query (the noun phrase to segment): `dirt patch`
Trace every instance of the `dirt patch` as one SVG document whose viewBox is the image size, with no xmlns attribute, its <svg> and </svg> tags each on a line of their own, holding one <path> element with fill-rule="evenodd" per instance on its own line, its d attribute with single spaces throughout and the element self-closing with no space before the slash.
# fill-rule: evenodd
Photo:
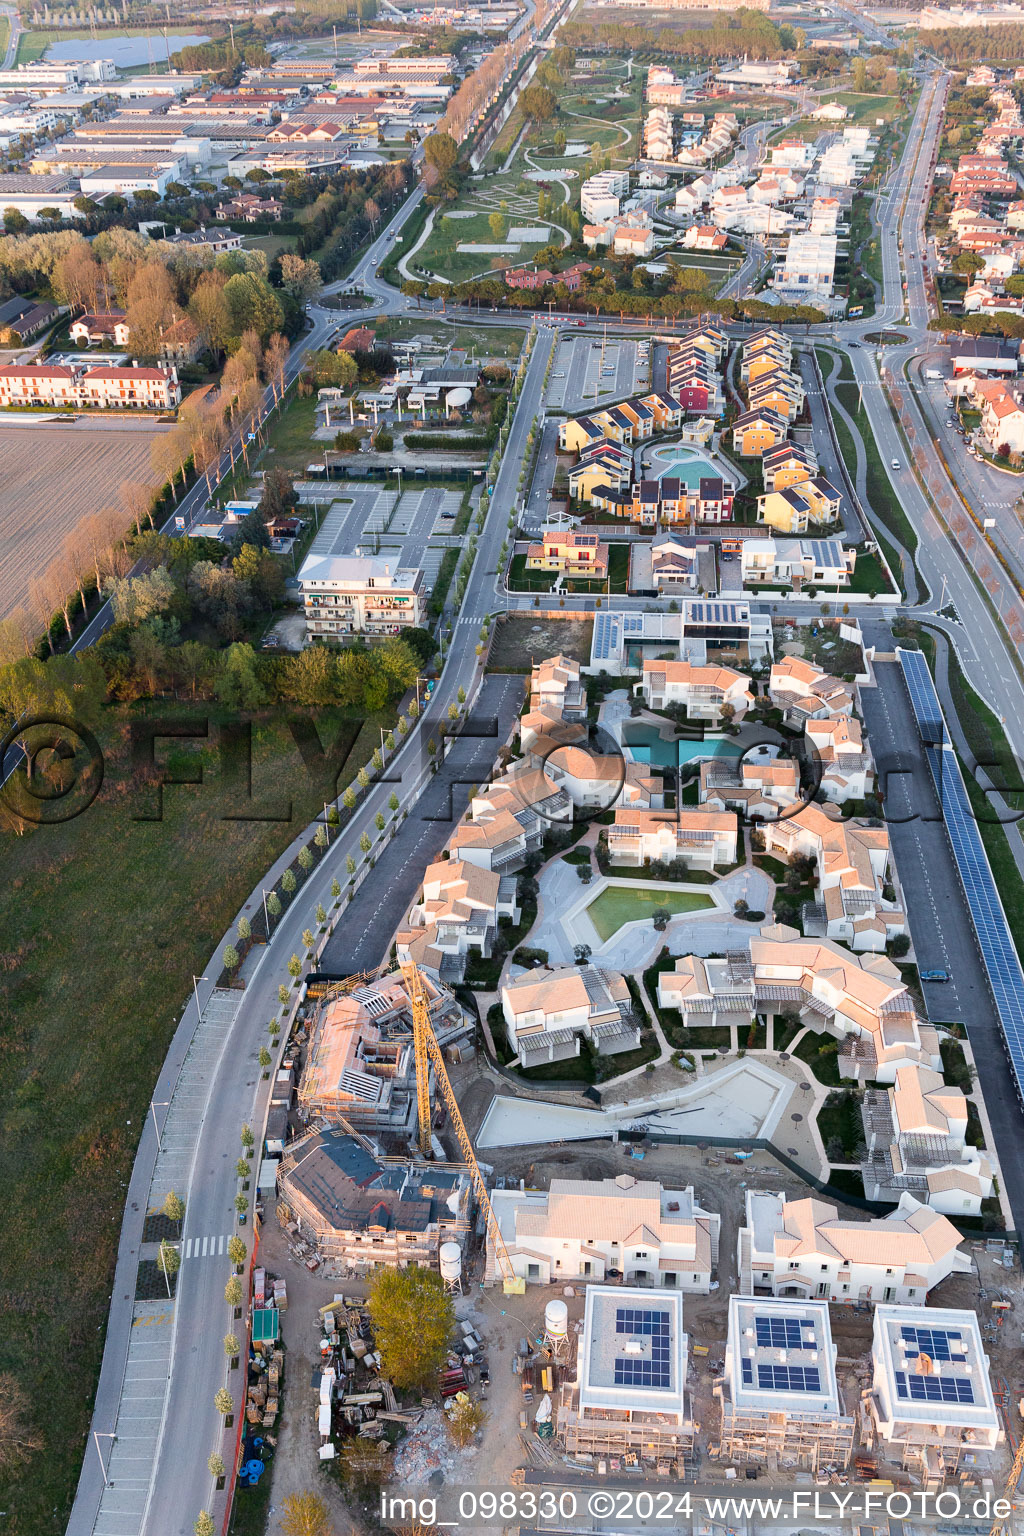
<svg viewBox="0 0 1024 1536">
<path fill-rule="evenodd" d="M 589 661 L 594 621 L 570 618 L 562 619 L 541 619 L 527 614 L 501 618 L 496 632 L 487 669 L 487 673 L 528 673 L 535 662 L 560 653 L 585 663 Z"/>
</svg>

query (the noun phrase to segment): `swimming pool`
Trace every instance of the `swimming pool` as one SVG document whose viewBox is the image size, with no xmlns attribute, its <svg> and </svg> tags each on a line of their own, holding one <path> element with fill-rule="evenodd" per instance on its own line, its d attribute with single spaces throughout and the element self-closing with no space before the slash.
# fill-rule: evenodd
<svg viewBox="0 0 1024 1536">
<path fill-rule="evenodd" d="M 659 767 L 675 767 L 695 761 L 721 756 L 739 757 L 743 750 L 736 742 L 722 737 L 709 737 L 703 740 L 686 740 L 668 741 L 661 737 L 655 727 L 632 723 L 622 725 L 622 744 L 631 759 Z"/>
<path fill-rule="evenodd" d="M 667 445 L 652 450 L 647 457 L 647 474 L 651 477 L 660 479 L 667 475 L 679 477 L 692 489 L 696 488 L 701 478 L 710 475 L 721 475 L 721 468 L 710 458 L 699 450 L 681 445 Z"/>
</svg>

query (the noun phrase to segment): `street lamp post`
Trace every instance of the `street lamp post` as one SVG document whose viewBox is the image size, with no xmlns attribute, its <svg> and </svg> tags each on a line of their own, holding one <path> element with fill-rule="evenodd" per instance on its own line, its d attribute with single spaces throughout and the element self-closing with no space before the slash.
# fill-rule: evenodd
<svg viewBox="0 0 1024 1536">
<path fill-rule="evenodd" d="M 105 1489 L 110 1486 L 107 1474 L 107 1469 L 103 1459 L 101 1447 L 99 1443 L 101 1439 L 106 1438 L 116 1442 L 116 1435 L 111 1432 L 100 1432 L 93 1430 L 93 1438 L 99 1458 Z"/>
<path fill-rule="evenodd" d="M 202 1011 L 198 991 L 198 984 L 200 981 L 204 982 L 208 980 L 205 976 L 197 977 L 193 973 L 194 993 L 197 1010 L 197 1015 L 201 1021 Z"/>
<path fill-rule="evenodd" d="M 157 1107 L 169 1107 L 170 1101 L 155 1101 L 151 1100 L 150 1105 L 156 1137 L 158 1145 L 158 1153 L 162 1151 L 162 1139 L 155 1111 Z"/>
<path fill-rule="evenodd" d="M 270 940 L 270 931 L 269 914 L 267 906 L 267 894 L 265 889 L 261 888 L 261 892 L 264 908 L 267 937 L 268 944 Z"/>
</svg>

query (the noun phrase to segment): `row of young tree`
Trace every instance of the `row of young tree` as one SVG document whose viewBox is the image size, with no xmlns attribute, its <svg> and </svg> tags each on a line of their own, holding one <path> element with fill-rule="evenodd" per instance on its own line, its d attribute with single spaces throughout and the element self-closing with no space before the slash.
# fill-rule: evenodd
<svg viewBox="0 0 1024 1536">
<path fill-rule="evenodd" d="M 598 49 L 631 55 L 639 51 L 650 52 L 687 60 L 716 61 L 742 55 L 752 59 L 777 59 L 796 48 L 796 36 L 791 28 L 781 29 L 764 13 L 740 7 L 734 12 L 714 13 L 709 22 L 703 15 L 696 24 L 687 27 L 647 25 L 631 17 L 628 22 L 601 22 L 575 18 L 564 25 L 559 34 L 561 42 L 579 51 Z"/>
<path fill-rule="evenodd" d="M 954 64 L 976 64 L 983 61 L 994 64 L 1019 64 L 1024 62 L 1024 24 L 1010 23 L 980 27 L 948 28 L 929 29 L 922 40 L 928 51 L 944 61 Z"/>
</svg>

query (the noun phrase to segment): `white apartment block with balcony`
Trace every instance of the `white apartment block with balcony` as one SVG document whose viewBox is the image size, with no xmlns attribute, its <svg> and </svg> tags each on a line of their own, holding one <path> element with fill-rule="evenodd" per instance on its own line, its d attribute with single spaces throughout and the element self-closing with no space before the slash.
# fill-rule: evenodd
<svg viewBox="0 0 1024 1536">
<path fill-rule="evenodd" d="M 718 811 L 705 807 L 683 807 L 675 811 L 648 811 L 634 807 L 616 808 L 614 823 L 607 828 L 608 855 L 613 864 L 632 866 L 684 863 L 689 867 L 707 872 L 734 864 L 737 859 L 737 818 L 733 811 Z"/>
<path fill-rule="evenodd" d="M 993 1451 L 1004 1442 L 1005 1433 L 994 1397 L 978 1316 L 971 1310 L 930 1307 L 924 1315 L 914 1307 L 881 1304 L 874 1311 L 871 1390 L 866 1396 L 865 1448 L 906 1469 L 931 1490 L 952 1482 L 960 1472 L 977 1474 L 991 1465 Z"/>
<path fill-rule="evenodd" d="M 673 969 L 658 976 L 658 1005 L 679 1010 L 683 1025 L 747 1024 L 753 1015 L 775 1018 L 792 1014 L 815 1031 L 827 1031 L 839 1041 L 840 1076 L 863 1081 L 894 1083 L 898 1068 L 911 1062 L 939 1071 L 941 1059 L 936 1029 L 918 1019 L 910 994 L 896 966 L 883 955 L 859 959 L 834 942 L 802 938 L 783 924 L 770 924 L 750 942 L 749 959 L 679 956 Z"/>
<path fill-rule="evenodd" d="M 768 686 L 768 694 L 773 704 L 782 709 L 785 723 L 800 730 L 809 719 L 828 718 L 853 714 L 854 694 L 851 686 L 830 675 L 814 663 L 795 656 L 787 656 L 772 665 Z"/>
<path fill-rule="evenodd" d="M 766 819 L 778 816 L 781 812 L 797 803 L 801 793 L 799 765 L 795 759 L 771 756 L 772 749 L 752 749 L 740 759 L 717 756 L 700 763 L 699 802 L 709 809 L 741 811 L 747 819 L 756 816 Z"/>
<path fill-rule="evenodd" d="M 622 198 L 629 193 L 629 177 L 627 171 L 605 170 L 585 180 L 581 187 L 581 212 L 585 222 L 598 223 L 618 216 Z"/>
<path fill-rule="evenodd" d="M 521 868 L 529 854 L 540 849 L 545 836 L 559 825 L 572 820 L 572 802 L 567 794 L 542 771 L 524 762 L 516 765 L 501 778 L 484 785 L 472 798 L 465 814 L 449 841 L 450 855 L 500 874 L 510 874 Z"/>
<path fill-rule="evenodd" d="M 898 1066 L 894 1084 L 886 1089 L 869 1089 L 863 1097 L 862 1110 L 866 1153 L 861 1166 L 866 1197 L 875 1200 L 897 1200 L 905 1189 L 932 1208 L 954 1217 L 981 1215 L 982 1202 L 993 1193 L 993 1164 L 987 1154 L 968 1143 L 968 1102 L 961 1088 L 945 1083 L 940 1073 L 919 1063 Z"/>
<path fill-rule="evenodd" d="M 803 909 L 804 932 L 844 942 L 856 951 L 884 951 L 886 943 L 906 931 L 906 917 L 899 896 L 887 829 L 856 818 L 845 821 L 831 805 L 810 803 L 787 819 L 763 824 L 764 852 L 782 857 L 784 863 L 800 856 L 813 860 L 817 876 L 816 900 Z"/>
<path fill-rule="evenodd" d="M 693 1185 L 677 1191 L 626 1173 L 605 1180 L 552 1179 L 549 1190 L 493 1190 L 491 1205 L 517 1276 L 530 1283 L 603 1282 L 613 1269 L 620 1272 L 623 1284 L 708 1294 L 717 1265 L 721 1222 L 720 1214 L 703 1210 L 695 1198 Z M 486 1279 L 497 1275 L 493 1244 L 488 1240 Z"/>
<path fill-rule="evenodd" d="M 840 540 L 794 539 L 769 538 L 744 538 L 741 553 L 741 577 L 744 585 L 771 584 L 791 587 L 796 592 L 810 586 L 836 588 L 849 587 L 856 563 L 856 549 L 844 549 Z"/>
<path fill-rule="evenodd" d="M 310 639 L 338 637 L 357 634 L 392 635 L 423 624 L 426 610 L 423 572 L 418 569 L 397 569 L 390 560 L 374 556 L 324 556 L 309 554 L 299 571 L 299 586 L 305 609 L 307 633 Z"/>
<path fill-rule="evenodd" d="M 829 300 L 833 294 L 837 251 L 837 235 L 808 232 L 791 234 L 782 266 L 774 278 L 773 286 L 788 295 L 795 295 L 799 301 L 811 304 Z"/>
<path fill-rule="evenodd" d="M 395 935 L 399 962 L 414 961 L 437 979 L 449 982 L 461 981 L 470 949 L 476 949 L 484 958 L 490 956 L 501 918 L 518 921 L 517 883 L 514 875 L 502 876 L 466 860 L 439 859 L 427 867 L 418 900 L 411 907 L 404 927 Z"/>
<path fill-rule="evenodd" d="M 805 726 L 805 740 L 820 771 L 819 790 L 831 803 L 842 804 L 851 800 L 862 801 L 874 784 L 874 771 L 870 751 L 864 740 L 860 721 L 855 717 L 842 716 L 832 719 L 809 719 Z"/>
<path fill-rule="evenodd" d="M 685 708 L 689 718 L 707 720 L 718 723 L 725 707 L 733 711 L 733 718 L 741 719 L 753 701 L 747 677 L 731 668 L 717 665 L 697 665 L 687 661 L 666 661 L 644 658 L 641 686 L 643 697 L 649 708 L 660 711 L 671 705 L 679 705 Z"/>
<path fill-rule="evenodd" d="M 971 1273 L 971 1258 L 959 1249 L 960 1235 L 947 1217 L 904 1193 L 895 1211 L 886 1217 L 857 1221 L 839 1219 L 838 1208 L 814 1197 L 788 1201 L 782 1192 L 746 1190 L 746 1220 L 738 1235 L 738 1286 L 745 1295 L 765 1294 L 869 1304 L 895 1302 L 924 1309 L 929 1291 L 952 1274 Z"/>
<path fill-rule="evenodd" d="M 501 1004 L 510 1047 L 516 1049 L 516 1058 L 523 1068 L 579 1056 L 582 1040 L 587 1041 L 601 1056 L 636 1050 L 640 1044 L 640 1028 L 633 1017 L 631 995 L 622 974 L 596 965 L 577 966 L 544 966 L 506 981 L 501 990 Z"/>
</svg>

